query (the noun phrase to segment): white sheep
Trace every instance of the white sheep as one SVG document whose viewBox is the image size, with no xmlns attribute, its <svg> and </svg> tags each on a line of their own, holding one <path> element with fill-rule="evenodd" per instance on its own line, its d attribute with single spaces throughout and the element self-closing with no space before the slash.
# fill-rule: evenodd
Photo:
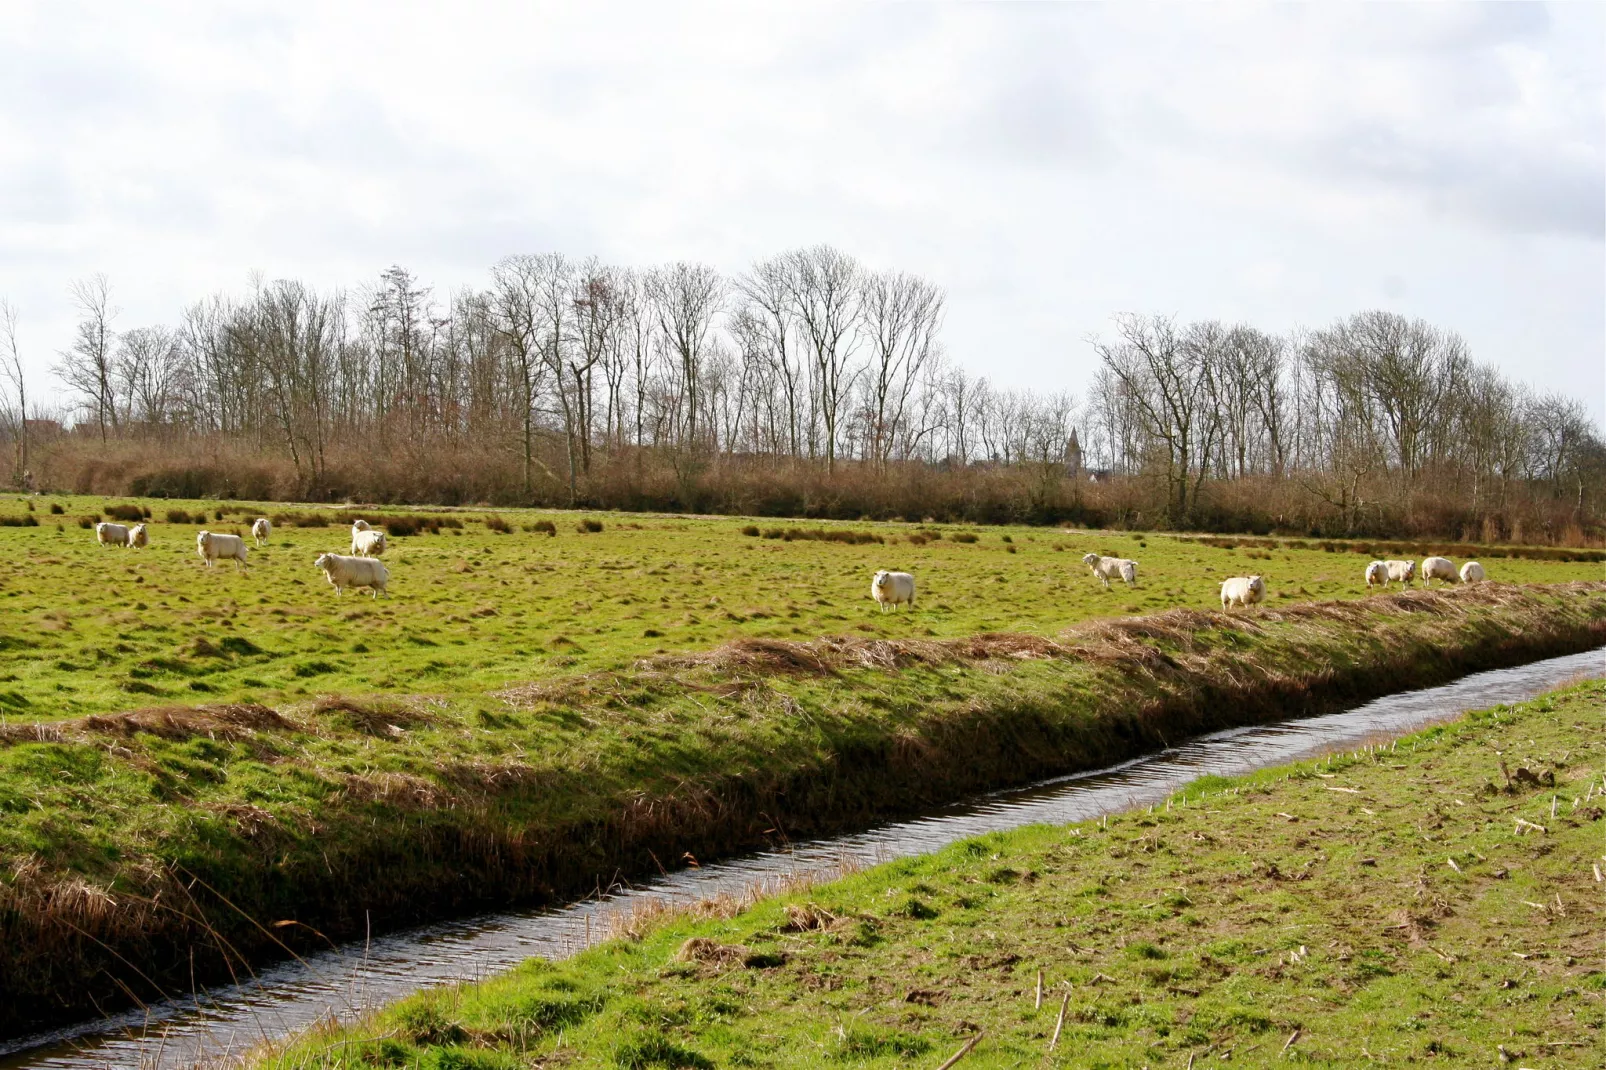
<svg viewBox="0 0 1606 1070">
<path fill-rule="evenodd" d="M 336 590 L 337 596 L 341 595 L 346 587 L 370 587 L 374 598 L 387 593 L 388 571 L 382 562 L 370 558 L 323 553 L 316 558 L 315 566 L 323 571 L 327 579 Z"/>
<path fill-rule="evenodd" d="M 1265 585 L 1260 574 L 1247 577 L 1232 577 L 1221 584 L 1220 600 L 1224 611 L 1232 605 L 1248 606 L 1263 601 L 1265 596 Z"/>
<path fill-rule="evenodd" d="M 910 573 L 885 570 L 880 570 L 873 576 L 870 595 L 878 604 L 881 612 L 885 612 L 889 604 L 895 609 L 901 604 L 908 603 L 913 609 L 915 600 L 915 580 Z"/>
<path fill-rule="evenodd" d="M 1386 587 L 1389 582 L 1387 563 L 1381 560 L 1374 560 L 1365 569 L 1365 580 L 1368 590 L 1375 585 Z"/>
<path fill-rule="evenodd" d="M 386 535 L 383 531 L 371 530 L 354 531 L 351 544 L 351 554 L 367 557 L 376 557 L 382 555 L 387 547 Z"/>
<path fill-rule="evenodd" d="M 231 534 L 213 533 L 203 530 L 197 534 L 197 548 L 205 566 L 214 567 L 218 558 L 229 558 L 233 560 L 237 569 L 243 569 L 247 567 L 248 550 L 244 538 Z"/>
<path fill-rule="evenodd" d="M 1384 562 L 1386 567 L 1389 581 L 1400 581 L 1402 585 L 1409 586 L 1415 575 L 1416 563 L 1412 561 L 1389 560 Z"/>
<path fill-rule="evenodd" d="M 98 543 L 103 546 L 128 546 L 130 530 L 126 525 L 109 522 L 98 522 L 94 529 Z"/>
<path fill-rule="evenodd" d="M 1477 561 L 1469 561 L 1464 563 L 1459 572 L 1460 581 L 1464 584 L 1485 581 L 1486 575 L 1484 568 Z"/>
<path fill-rule="evenodd" d="M 352 525 L 352 531 L 354 535 L 358 532 L 372 530 L 370 525 L 365 519 L 357 518 Z"/>
<path fill-rule="evenodd" d="M 257 547 L 264 546 L 271 537 L 272 525 L 269 519 L 265 517 L 260 517 L 252 523 L 251 531 Z"/>
<path fill-rule="evenodd" d="M 135 548 L 143 548 L 149 546 L 149 539 L 146 524 L 142 522 L 136 525 L 128 533 L 128 546 Z"/>
<path fill-rule="evenodd" d="M 1135 586 L 1137 573 L 1137 564 L 1131 560 L 1111 557 L 1103 557 L 1095 553 L 1089 553 L 1084 556 L 1083 560 L 1107 590 L 1110 586 L 1110 580 L 1117 578 L 1122 580 L 1129 586 Z"/>
<path fill-rule="evenodd" d="M 1449 559 L 1437 556 L 1431 556 L 1424 559 L 1421 563 L 1421 575 L 1424 586 L 1430 586 L 1431 580 L 1438 579 L 1443 582 L 1455 582 L 1458 577 L 1455 566 Z"/>
</svg>

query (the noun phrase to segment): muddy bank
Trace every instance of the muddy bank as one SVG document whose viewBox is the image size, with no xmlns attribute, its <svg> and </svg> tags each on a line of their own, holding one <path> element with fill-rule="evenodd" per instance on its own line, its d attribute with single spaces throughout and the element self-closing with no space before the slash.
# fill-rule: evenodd
<svg viewBox="0 0 1606 1070">
<path fill-rule="evenodd" d="M 0 1031 L 9 1034 L 246 972 L 249 965 L 333 938 L 491 906 L 583 894 L 611 880 L 796 835 L 827 831 L 929 806 L 964 793 L 1106 764 L 1204 730 L 1322 711 L 1482 669 L 1591 648 L 1606 640 L 1606 583 L 1521 588 L 1496 585 L 1232 614 L 1186 610 L 1079 626 L 1056 637 L 984 636 L 952 641 L 823 640 L 805 644 L 751 641 L 707 653 L 652 659 L 629 670 L 509 689 L 506 724 L 477 727 L 490 745 L 549 721 L 566 725 L 568 748 L 474 762 L 444 759 L 431 774 L 382 769 L 390 734 L 423 729 L 422 713 L 402 703 L 327 703 L 320 711 L 169 710 L 59 724 L 48 742 L 9 732 L 0 746 L 67 760 L 91 751 L 136 770 L 170 737 L 224 738 L 284 779 L 317 778 L 329 788 L 314 809 L 178 793 L 154 801 L 172 821 L 96 871 L 61 872 L 42 856 L 5 858 L 0 873 L 0 989 L 12 997 L 0 1011 Z M 318 748 L 352 749 L 358 739 L 369 767 L 347 771 Z"/>
</svg>

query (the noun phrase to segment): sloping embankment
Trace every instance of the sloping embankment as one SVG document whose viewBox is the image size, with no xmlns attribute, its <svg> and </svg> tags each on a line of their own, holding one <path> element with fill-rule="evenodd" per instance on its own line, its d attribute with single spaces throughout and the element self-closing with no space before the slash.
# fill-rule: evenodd
<svg viewBox="0 0 1606 1070">
<path fill-rule="evenodd" d="M 1109 763 L 1204 730 L 1322 711 L 1471 672 L 1606 644 L 1606 582 L 1535 587 L 1485 586 L 1227 614 L 1189 610 L 1075 626 L 1055 639 L 997 634 L 949 641 L 822 640 L 811 643 L 747 641 L 707 653 L 656 658 L 628 670 L 510 688 L 495 709 L 383 700 L 328 700 L 302 710 L 226 707 L 152 711 L 43 726 L 11 726 L 0 738 L 0 812 L 28 816 L 27 835 L 0 839 L 0 1035 L 239 975 L 248 964 L 331 938 L 521 900 L 568 895 L 681 860 L 910 812 L 966 793 Z"/>
</svg>

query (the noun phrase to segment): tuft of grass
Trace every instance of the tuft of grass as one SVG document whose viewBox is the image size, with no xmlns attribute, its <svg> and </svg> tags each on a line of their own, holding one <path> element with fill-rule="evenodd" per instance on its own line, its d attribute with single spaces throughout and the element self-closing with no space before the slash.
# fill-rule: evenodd
<svg viewBox="0 0 1606 1070">
<path fill-rule="evenodd" d="M 128 523 L 136 523 L 149 516 L 149 510 L 138 505 L 130 504 L 115 504 L 107 503 L 102 510 L 103 514 L 113 520 Z"/>
</svg>

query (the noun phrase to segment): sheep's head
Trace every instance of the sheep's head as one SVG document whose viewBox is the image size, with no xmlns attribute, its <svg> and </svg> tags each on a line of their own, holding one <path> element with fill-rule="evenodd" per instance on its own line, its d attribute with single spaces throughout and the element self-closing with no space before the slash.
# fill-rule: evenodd
<svg viewBox="0 0 1606 1070">
<path fill-rule="evenodd" d="M 197 546 L 204 546 L 210 538 L 211 534 L 209 531 L 204 530 L 197 533 Z"/>
<path fill-rule="evenodd" d="M 1101 559 L 1099 554 L 1093 553 L 1088 553 L 1082 559 L 1084 563 L 1090 566 L 1096 566 Z"/>
<path fill-rule="evenodd" d="M 321 570 L 327 571 L 332 559 L 333 555 L 326 553 L 322 553 L 315 560 L 314 565 Z"/>
<path fill-rule="evenodd" d="M 890 572 L 887 570 L 880 570 L 875 573 L 871 584 L 878 589 L 889 585 L 890 579 Z"/>
</svg>

